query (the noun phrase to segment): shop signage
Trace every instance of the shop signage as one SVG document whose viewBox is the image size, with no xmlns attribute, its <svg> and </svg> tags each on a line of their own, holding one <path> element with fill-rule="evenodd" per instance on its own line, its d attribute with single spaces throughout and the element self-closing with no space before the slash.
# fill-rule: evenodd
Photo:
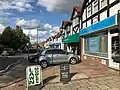
<svg viewBox="0 0 120 90">
<path fill-rule="evenodd" d="M 64 83 L 68 83 L 66 82 L 70 81 L 70 76 L 69 67 L 69 63 L 63 63 L 65 64 L 60 64 L 60 81 Z"/>
<path fill-rule="evenodd" d="M 42 71 L 40 65 L 35 65 L 33 66 L 28 66 L 26 69 L 26 75 L 27 87 L 32 86 L 39 84 L 41 84 L 42 80 Z"/>
<path fill-rule="evenodd" d="M 84 28 L 80 30 L 80 36 L 89 34 L 94 32 L 99 31 L 106 28 L 111 27 L 118 24 L 116 23 L 117 21 L 116 22 L 117 18 L 115 14 L 114 16 L 112 16 L 103 20 L 88 27 Z"/>
</svg>

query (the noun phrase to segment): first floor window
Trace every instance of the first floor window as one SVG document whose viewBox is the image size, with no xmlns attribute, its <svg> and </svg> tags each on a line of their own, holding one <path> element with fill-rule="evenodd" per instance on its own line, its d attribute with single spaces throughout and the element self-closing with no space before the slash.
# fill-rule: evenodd
<svg viewBox="0 0 120 90">
<path fill-rule="evenodd" d="M 91 14 L 91 5 L 89 5 L 87 9 L 88 14 L 88 18 Z"/>
<path fill-rule="evenodd" d="M 101 0 L 101 8 L 103 8 L 106 4 L 107 6 L 107 0 Z"/>
</svg>

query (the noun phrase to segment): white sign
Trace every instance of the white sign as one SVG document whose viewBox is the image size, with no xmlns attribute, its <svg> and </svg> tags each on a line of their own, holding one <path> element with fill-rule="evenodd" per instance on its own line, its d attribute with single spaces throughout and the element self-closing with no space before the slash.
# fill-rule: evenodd
<svg viewBox="0 0 120 90">
<path fill-rule="evenodd" d="M 27 83 L 27 87 L 35 85 L 40 84 L 42 80 L 42 71 L 40 66 L 39 65 L 36 65 L 32 66 L 28 66 L 26 69 L 26 77 Z"/>
</svg>

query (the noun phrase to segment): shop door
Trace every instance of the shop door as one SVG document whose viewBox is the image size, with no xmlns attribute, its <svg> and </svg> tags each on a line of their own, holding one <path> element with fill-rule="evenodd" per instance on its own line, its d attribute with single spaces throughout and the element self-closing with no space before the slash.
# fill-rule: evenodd
<svg viewBox="0 0 120 90">
<path fill-rule="evenodd" d="M 111 41 L 112 39 L 111 43 L 111 47 L 112 57 L 120 55 L 119 54 L 119 34 L 117 33 L 111 35 Z M 112 60 L 112 64 L 111 67 L 115 68 L 119 68 L 119 63 L 113 62 L 113 58 Z"/>
</svg>

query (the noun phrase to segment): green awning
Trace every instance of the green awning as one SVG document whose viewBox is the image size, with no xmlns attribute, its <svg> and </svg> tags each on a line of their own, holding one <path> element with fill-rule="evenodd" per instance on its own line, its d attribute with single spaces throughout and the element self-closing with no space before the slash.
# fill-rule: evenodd
<svg viewBox="0 0 120 90">
<path fill-rule="evenodd" d="M 74 34 L 63 39 L 62 42 L 67 44 L 68 43 L 78 43 L 80 41 L 79 38 L 80 34 L 79 33 L 75 33 L 77 34 Z"/>
</svg>

